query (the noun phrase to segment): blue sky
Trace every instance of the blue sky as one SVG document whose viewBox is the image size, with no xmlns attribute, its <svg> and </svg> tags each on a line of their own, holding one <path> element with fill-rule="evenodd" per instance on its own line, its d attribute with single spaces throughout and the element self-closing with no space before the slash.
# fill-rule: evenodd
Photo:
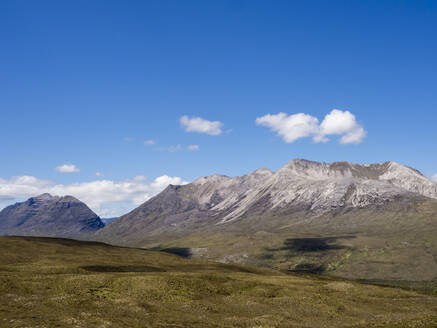
<svg viewBox="0 0 437 328">
<path fill-rule="evenodd" d="M 365 163 L 393 160 L 416 168 L 429 176 L 437 173 L 437 37 L 437 1 L 431 1 L 80 1 L 0 1 L 0 105 L 1 115 L 0 144 L 3 156 L 0 165 L 0 207 L 41 190 L 77 191 L 77 196 L 84 199 L 88 187 L 99 201 L 90 205 L 102 215 L 117 215 L 157 192 L 168 182 L 191 181 L 200 176 L 218 173 L 234 176 L 244 174 L 261 167 L 276 170 L 295 157 L 328 162 L 344 160 Z M 305 132 L 307 136 L 289 142 L 283 141 L 295 127 L 293 119 L 273 123 L 256 124 L 256 119 L 283 112 L 286 119 L 300 112 L 318 121 L 317 130 L 333 108 L 354 116 L 340 135 L 328 135 L 329 142 L 315 142 L 317 131 Z M 219 123 L 221 133 L 211 134 L 192 131 L 180 121 L 183 116 Z M 120 184 L 127 189 L 137 175 L 138 190 L 121 199 L 101 196 L 109 192 L 102 181 L 113 185 L 112 193 L 119 193 Z M 359 127 L 367 133 L 359 142 L 343 144 L 338 141 L 348 132 Z M 60 172 L 56 167 L 71 163 L 77 172 Z M 37 180 L 15 179 L 23 176 Z M 158 183 L 154 179 L 167 175 Z"/>
</svg>

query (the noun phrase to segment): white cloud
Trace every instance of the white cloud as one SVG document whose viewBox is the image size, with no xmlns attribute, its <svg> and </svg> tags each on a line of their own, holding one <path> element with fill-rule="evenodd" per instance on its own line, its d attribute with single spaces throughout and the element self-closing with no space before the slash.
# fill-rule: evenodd
<svg viewBox="0 0 437 328">
<path fill-rule="evenodd" d="M 318 119 L 309 115 L 301 113 L 288 116 L 287 113 L 281 113 L 272 115 L 268 114 L 262 117 L 256 118 L 256 124 L 263 126 L 268 127 L 279 135 L 283 137 L 284 141 L 290 144 L 300 138 L 307 137 L 313 135 L 317 133 L 319 128 L 318 123 Z"/>
<path fill-rule="evenodd" d="M 367 134 L 363 127 L 357 125 L 356 129 L 354 129 L 350 131 L 341 137 L 340 142 L 340 143 L 345 144 L 358 144 L 362 142 L 366 135 Z"/>
<path fill-rule="evenodd" d="M 346 144 L 353 143 L 360 143 L 364 138 L 366 134 L 365 130 L 358 124 L 355 117 L 352 113 L 348 111 L 344 111 L 333 109 L 330 113 L 326 115 L 324 119 L 320 125 L 320 136 L 325 139 L 327 135 L 341 135 L 340 143 Z M 314 138 L 317 143 L 318 136 Z"/>
<path fill-rule="evenodd" d="M 329 142 L 328 136 L 333 135 L 337 135 L 341 136 L 340 143 L 345 144 L 356 144 L 362 142 L 366 134 L 366 132 L 362 126 L 358 124 L 355 117 L 351 112 L 334 109 L 326 116 L 320 124 L 318 118 L 302 113 L 287 115 L 286 113 L 270 114 L 265 115 L 256 119 L 256 124 L 267 127 L 282 137 L 285 142 L 291 143 L 301 138 L 308 137 L 312 137 L 314 142 Z"/>
<path fill-rule="evenodd" d="M 75 166 L 76 165 L 70 164 L 65 164 L 56 167 L 55 170 L 62 173 L 73 173 L 80 172 L 80 169 Z"/>
<path fill-rule="evenodd" d="M 192 151 L 198 151 L 200 149 L 199 145 L 189 145 L 188 147 L 187 145 L 187 150 Z"/>
<path fill-rule="evenodd" d="M 100 172 L 96 172 L 95 175 L 98 177 L 104 177 L 104 174 Z"/>
<path fill-rule="evenodd" d="M 147 140 L 145 140 L 144 143 L 144 145 L 155 145 L 155 141 L 151 139 Z"/>
<path fill-rule="evenodd" d="M 123 214 L 144 202 L 164 189 L 170 184 L 180 185 L 187 183 L 179 177 L 171 177 L 167 175 L 163 175 L 151 181 L 142 176 L 138 176 L 131 179 L 123 180 L 119 181 L 105 180 L 67 184 L 60 184 L 30 176 L 26 176 L 12 177 L 8 179 L 0 179 L 0 208 L 17 201 L 21 201 L 30 197 L 38 195 L 47 192 L 53 195 L 71 195 L 83 201 L 100 216 L 118 216 Z"/>
<path fill-rule="evenodd" d="M 205 119 L 198 117 L 194 117 L 190 118 L 186 115 L 180 118 L 180 123 L 184 128 L 186 132 L 193 132 L 204 133 L 210 135 L 219 135 L 222 133 L 222 129 L 223 123 L 219 121 L 209 121 Z"/>
<path fill-rule="evenodd" d="M 13 199 L 33 195 L 41 194 L 40 190 L 44 190 L 51 187 L 53 184 L 50 180 L 38 179 L 32 176 L 15 176 L 8 179 L 4 179 L 0 178 L 0 197 L 5 198 Z"/>
<path fill-rule="evenodd" d="M 436 183 L 437 181 L 437 174 L 434 174 L 432 177 L 432 181 L 433 179 Z"/>
</svg>

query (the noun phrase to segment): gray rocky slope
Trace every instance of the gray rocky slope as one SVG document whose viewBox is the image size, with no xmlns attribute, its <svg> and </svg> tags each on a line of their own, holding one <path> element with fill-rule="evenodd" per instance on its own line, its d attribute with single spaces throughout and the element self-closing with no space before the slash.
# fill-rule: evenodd
<svg viewBox="0 0 437 328">
<path fill-rule="evenodd" d="M 189 184 L 181 186 L 170 185 L 162 192 L 131 212 L 121 217 L 97 233 L 101 239 L 122 244 L 134 244 L 143 237 L 214 226 L 218 228 L 235 224 L 243 217 L 254 216 L 289 215 L 293 213 L 303 213 L 315 217 L 339 210 L 346 211 L 355 209 L 379 207 L 396 202 L 406 203 L 413 199 L 437 199 L 437 184 L 414 169 L 392 162 L 363 165 L 346 162 L 323 163 L 297 159 L 291 161 L 275 173 L 267 169 L 260 169 L 246 175 L 233 178 L 221 175 L 214 175 L 200 178 Z"/>
<path fill-rule="evenodd" d="M 29 199 L 27 201 L 8 206 L 0 212 L 0 235 L 50 236 L 53 237 L 63 237 L 80 238 L 95 231 L 104 227 L 104 225 L 98 216 L 82 202 L 71 196 L 58 197 L 46 193 Z"/>
</svg>

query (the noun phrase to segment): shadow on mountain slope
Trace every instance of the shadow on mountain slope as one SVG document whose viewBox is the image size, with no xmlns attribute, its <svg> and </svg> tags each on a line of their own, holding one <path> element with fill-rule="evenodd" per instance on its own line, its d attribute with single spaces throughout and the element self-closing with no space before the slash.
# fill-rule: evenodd
<svg viewBox="0 0 437 328">
<path fill-rule="evenodd" d="M 170 247 L 172 248 L 156 249 L 151 249 L 154 250 L 158 250 L 158 251 L 172 254 L 177 255 L 184 258 L 189 258 L 192 256 L 192 252 L 190 248 L 178 247 Z"/>
<path fill-rule="evenodd" d="M 159 268 L 151 266 L 137 265 L 124 265 L 120 266 L 108 265 L 97 265 L 93 266 L 81 266 L 80 268 L 90 272 L 165 272 L 166 270 Z"/>
<path fill-rule="evenodd" d="M 306 238 L 289 238 L 285 240 L 282 247 L 276 248 L 271 248 L 267 251 L 289 251 L 301 253 L 306 252 L 319 252 L 324 251 L 344 249 L 349 247 L 342 245 L 338 245 L 337 242 L 340 239 L 351 239 L 356 237 L 354 236 L 341 236 L 339 237 L 328 237 Z"/>
<path fill-rule="evenodd" d="M 268 253 L 262 255 L 265 260 L 289 262 L 289 265 L 286 271 L 298 273 L 323 274 L 333 268 L 333 264 L 339 262 L 339 258 L 352 247 L 340 243 L 340 240 L 356 238 L 354 236 L 337 236 L 333 237 L 316 237 L 294 238 L 286 238 L 281 246 L 274 248 L 264 248 Z"/>
</svg>

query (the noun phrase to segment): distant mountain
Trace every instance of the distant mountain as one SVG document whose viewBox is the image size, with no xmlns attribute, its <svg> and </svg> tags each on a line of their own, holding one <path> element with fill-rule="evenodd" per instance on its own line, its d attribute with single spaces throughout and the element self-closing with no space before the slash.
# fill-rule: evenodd
<svg viewBox="0 0 437 328">
<path fill-rule="evenodd" d="M 259 215 L 286 215 L 300 213 L 312 216 L 319 216 L 323 214 L 362 208 L 376 208 L 393 202 L 408 203 L 411 199 L 437 198 L 437 184 L 414 169 L 392 162 L 364 165 L 346 162 L 322 163 L 298 159 L 290 162 L 275 173 L 266 168 L 257 170 L 247 175 L 232 178 L 221 175 L 214 175 L 200 178 L 189 184 L 181 186 L 170 185 L 162 192 L 129 213 L 123 216 L 102 231 L 102 235 L 117 234 L 117 241 L 130 243 L 142 236 L 196 229 L 205 225 L 214 225 L 229 224 L 243 217 Z"/>
<path fill-rule="evenodd" d="M 101 220 L 104 224 L 105 225 L 106 225 L 112 222 L 118 218 L 116 217 L 112 217 L 114 218 L 101 218 Z"/>
<path fill-rule="evenodd" d="M 58 197 L 46 193 L 38 196 L 30 198 L 26 201 L 9 206 L 3 209 L 0 213 L 0 235 L 50 236 L 62 237 L 81 238 L 104 227 L 104 225 L 100 218 L 82 202 L 71 196 Z"/>
<path fill-rule="evenodd" d="M 295 159 L 276 172 L 261 169 L 246 175 L 233 178 L 221 175 L 203 177 L 187 185 L 177 186 L 170 185 L 165 190 L 129 213 L 119 218 L 96 233 L 96 238 L 114 244 L 182 251 L 190 256 L 199 257 L 226 262 L 235 262 L 297 271 L 322 272 L 355 278 L 370 279 L 437 279 L 437 219 L 437 184 L 416 170 L 394 162 L 362 165 L 346 162 L 324 163 Z"/>
</svg>

